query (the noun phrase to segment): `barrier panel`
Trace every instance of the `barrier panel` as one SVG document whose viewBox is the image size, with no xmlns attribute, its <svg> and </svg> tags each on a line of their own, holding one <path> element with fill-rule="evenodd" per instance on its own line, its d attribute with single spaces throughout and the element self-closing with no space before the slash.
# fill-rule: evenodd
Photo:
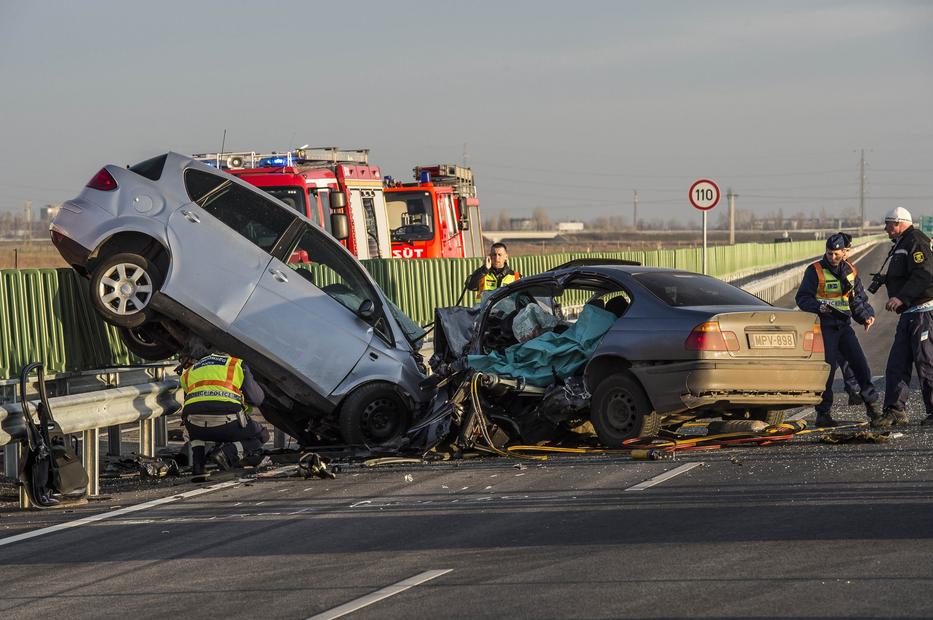
<svg viewBox="0 0 933 620">
<path fill-rule="evenodd" d="M 103 322 L 90 304 L 87 293 L 88 282 L 69 269 L 24 269 L 20 270 L 0 270 L 0 379 L 12 378 L 28 363 L 42 361 L 48 374 L 121 366 L 133 366 L 144 362 L 127 351 L 116 328 Z M 375 259 L 363 261 L 364 266 L 392 300 L 415 321 L 424 324 L 432 322 L 435 308 L 452 305 L 459 297 L 468 275 L 484 262 L 482 258 L 464 259 Z M 708 249 L 708 268 L 710 275 L 720 277 L 740 271 L 784 264 L 821 255 L 824 250 L 824 241 L 742 244 L 732 246 L 713 246 Z M 537 274 L 576 258 L 596 257 L 638 261 L 645 265 L 699 271 L 702 261 L 702 250 L 697 248 L 593 253 L 565 253 L 537 256 L 517 256 L 510 259 L 511 266 L 523 275 Z M 475 294 L 468 292 L 462 302 L 466 306 L 475 303 Z M 329 283 L 328 274 L 322 273 L 319 284 Z"/>
</svg>

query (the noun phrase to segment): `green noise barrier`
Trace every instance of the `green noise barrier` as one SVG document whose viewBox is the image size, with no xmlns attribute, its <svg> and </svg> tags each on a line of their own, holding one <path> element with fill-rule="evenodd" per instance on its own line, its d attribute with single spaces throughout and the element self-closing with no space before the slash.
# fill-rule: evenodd
<svg viewBox="0 0 933 620">
<path fill-rule="evenodd" d="M 88 281 L 69 269 L 23 269 L 19 270 L 0 270 L 0 380 L 16 378 L 20 368 L 31 362 L 42 361 L 48 373 L 79 371 L 138 364 L 144 361 L 129 353 L 123 344 L 116 328 L 103 322 L 91 305 L 88 296 Z M 361 262 L 390 298 L 417 323 L 426 324 L 433 320 L 435 308 L 453 305 L 459 297 L 466 279 L 483 262 L 482 258 L 465 259 L 374 259 Z M 744 270 L 793 262 L 821 255 L 825 248 L 823 240 L 785 243 L 755 243 L 709 247 L 707 262 L 710 275 L 722 276 Z M 631 260 L 650 266 L 659 266 L 697 272 L 702 270 L 702 248 L 594 253 L 566 253 L 537 256 L 514 256 L 509 264 L 523 276 L 541 273 L 573 259 L 591 257 Z M 314 279 L 322 286 L 334 280 L 331 274 L 322 273 Z M 471 306 L 477 299 L 469 290 L 461 302 Z"/>
</svg>

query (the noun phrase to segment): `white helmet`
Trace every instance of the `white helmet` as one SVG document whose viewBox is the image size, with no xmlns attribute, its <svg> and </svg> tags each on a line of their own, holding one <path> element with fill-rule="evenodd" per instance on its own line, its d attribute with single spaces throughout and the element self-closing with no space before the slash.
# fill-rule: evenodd
<svg viewBox="0 0 933 620">
<path fill-rule="evenodd" d="M 885 214 L 885 222 L 903 222 L 912 223 L 912 218 L 909 211 L 902 207 L 896 207 Z"/>
</svg>

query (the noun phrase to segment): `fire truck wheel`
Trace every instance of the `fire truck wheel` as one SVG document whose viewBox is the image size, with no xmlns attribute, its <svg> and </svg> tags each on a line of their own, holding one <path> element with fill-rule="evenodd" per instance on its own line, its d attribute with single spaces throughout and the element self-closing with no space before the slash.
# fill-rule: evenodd
<svg viewBox="0 0 933 620">
<path fill-rule="evenodd" d="M 358 388 L 347 397 L 341 408 L 339 419 L 341 435 L 345 443 L 352 445 L 363 445 L 373 447 L 393 445 L 404 435 L 411 423 L 411 413 L 408 407 L 393 385 L 385 383 L 371 383 Z"/>
<path fill-rule="evenodd" d="M 167 359 L 173 356 L 178 352 L 179 348 L 166 330 L 159 323 L 147 323 L 141 326 L 133 328 L 120 328 L 119 331 L 121 339 L 129 351 L 142 359 L 150 361 L 157 361 Z"/>
<path fill-rule="evenodd" d="M 120 253 L 102 259 L 92 273 L 89 290 L 91 302 L 103 319 L 115 326 L 129 328 L 138 327 L 152 319 L 153 315 L 150 304 L 153 295 L 162 284 L 162 276 L 155 264 L 145 257 L 132 253 Z"/>
<path fill-rule="evenodd" d="M 618 373 L 605 378 L 597 387 L 591 400 L 591 421 L 602 444 L 611 448 L 619 448 L 624 440 L 637 437 L 656 436 L 660 429 L 661 416 L 653 411 L 649 400 L 636 379 L 627 373 Z"/>
</svg>

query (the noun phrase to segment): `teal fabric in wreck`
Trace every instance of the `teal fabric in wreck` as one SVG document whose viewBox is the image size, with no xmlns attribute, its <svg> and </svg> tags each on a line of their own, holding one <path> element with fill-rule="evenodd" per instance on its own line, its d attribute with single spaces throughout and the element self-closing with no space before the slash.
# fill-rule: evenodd
<svg viewBox="0 0 933 620">
<path fill-rule="evenodd" d="M 554 372 L 563 379 L 575 375 L 595 351 L 600 340 L 617 319 L 616 314 L 589 304 L 584 307 L 576 322 L 563 333 L 548 332 L 526 342 L 513 345 L 502 353 L 496 352 L 484 355 L 468 355 L 468 365 L 476 371 L 516 378 L 523 377 L 530 385 L 545 387 L 554 382 Z"/>
</svg>

